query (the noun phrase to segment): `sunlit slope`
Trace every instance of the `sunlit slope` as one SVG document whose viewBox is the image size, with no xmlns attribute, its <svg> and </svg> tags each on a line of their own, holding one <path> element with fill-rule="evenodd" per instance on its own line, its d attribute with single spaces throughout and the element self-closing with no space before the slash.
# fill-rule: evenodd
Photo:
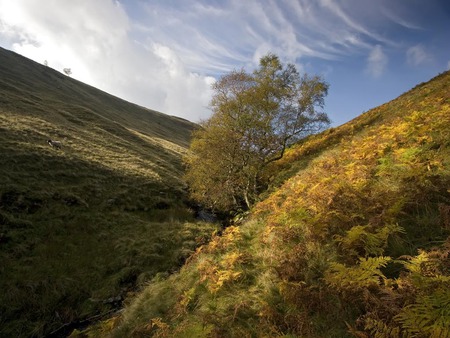
<svg viewBox="0 0 450 338">
<path fill-rule="evenodd" d="M 157 162 L 160 158 L 157 150 L 162 150 L 169 155 L 169 161 L 160 161 L 161 168 L 153 164 L 154 171 L 164 170 L 164 166 L 168 166 L 165 171 L 173 170 L 169 163 L 171 154 L 176 156 L 188 146 L 193 124 L 179 118 L 173 117 L 132 104 L 70 78 L 49 68 L 34 62 L 14 53 L 1 49 L 0 58 L 1 75 L 0 80 L 2 119 L 17 122 L 16 130 L 23 130 L 21 135 L 26 137 L 30 144 L 44 145 L 47 138 L 57 139 L 65 142 L 65 148 L 83 151 L 80 156 L 85 155 L 100 162 L 113 153 L 117 154 L 118 150 L 151 156 L 150 160 Z M 37 130 L 27 133 L 27 125 Z M 12 120 L 7 114 L 13 114 L 16 118 Z"/>
<path fill-rule="evenodd" d="M 0 49 L 0 287 L 0 337 L 40 336 L 52 332 L 65 325 L 108 311 L 121 302 L 127 292 L 157 273 L 176 269 L 188 254 L 212 232 L 212 226 L 194 223 L 192 212 L 185 205 L 185 189 L 181 180 L 182 170 L 181 158 L 186 151 L 194 124 L 184 120 L 140 107 L 110 95 L 4 49 Z M 62 142 L 62 149 L 51 148 L 47 143 L 48 138 Z"/>
<path fill-rule="evenodd" d="M 450 307 L 450 241 L 450 76 L 447 72 L 342 126 L 312 137 L 293 147 L 274 171 L 273 192 L 254 208 L 250 217 L 242 225 L 230 227 L 196 252 L 181 271 L 164 280 L 156 279 L 125 309 L 124 313 L 89 329 L 88 333 L 117 337 L 343 337 L 347 336 L 368 337 L 449 337 Z"/>
</svg>

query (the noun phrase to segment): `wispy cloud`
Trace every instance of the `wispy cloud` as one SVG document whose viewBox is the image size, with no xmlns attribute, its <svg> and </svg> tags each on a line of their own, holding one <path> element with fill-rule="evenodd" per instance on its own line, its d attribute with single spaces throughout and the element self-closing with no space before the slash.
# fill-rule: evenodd
<svg viewBox="0 0 450 338">
<path fill-rule="evenodd" d="M 401 16 L 396 14 L 391 10 L 386 9 L 383 5 L 383 7 L 381 7 L 381 13 L 386 17 L 390 19 L 392 23 L 396 24 L 408 29 L 416 30 L 420 30 L 424 29 L 422 27 L 411 22 L 406 19 L 402 18 Z"/>
<path fill-rule="evenodd" d="M 256 66 L 261 56 L 268 52 L 276 53 L 284 61 L 296 63 L 299 69 L 312 63 L 321 63 L 323 71 L 333 62 L 351 59 L 360 61 L 367 57 L 366 72 L 375 78 L 382 75 L 388 63 L 396 60 L 387 52 L 403 50 L 404 46 L 398 46 L 392 36 L 384 33 L 393 27 L 403 31 L 417 28 L 413 16 L 403 15 L 409 6 L 388 0 L 275 0 L 177 0 L 173 1 L 153 0 L 128 1 L 124 0 L 46 0 L 0 0 L 0 44 L 39 62 L 46 60 L 55 69 L 72 68 L 73 77 L 134 102 L 151 108 L 197 121 L 210 113 L 207 107 L 211 93 L 210 85 L 218 76 L 235 68 L 245 67 L 249 69 Z M 409 65 L 419 65 L 429 61 L 431 53 L 413 39 L 406 55 Z M 415 0 L 416 7 L 422 1 Z"/>
<path fill-rule="evenodd" d="M 323 0 L 319 2 L 311 0 L 284 0 L 280 1 L 270 0 L 248 0 L 244 1 L 232 0 L 224 1 L 213 6 L 208 0 L 200 1 L 183 1 L 176 10 L 168 1 L 156 4 L 152 2 L 143 2 L 147 14 L 139 24 L 150 32 L 147 37 L 150 41 L 171 46 L 174 50 L 183 54 L 183 60 L 190 69 L 200 72 L 201 70 L 212 73 L 247 63 L 249 59 L 255 64 L 262 52 L 269 50 L 276 53 L 286 60 L 294 62 L 306 57 L 331 60 L 356 53 L 364 53 L 372 48 L 374 43 L 392 45 L 393 42 L 365 25 L 363 20 L 352 17 L 353 9 L 359 3 L 353 0 L 343 5 L 335 1 Z M 374 17 L 379 13 L 374 12 Z"/>
<path fill-rule="evenodd" d="M 342 6 L 339 5 L 339 2 L 331 0 L 320 0 L 319 2 L 323 7 L 327 9 L 337 17 L 341 21 L 339 26 L 347 27 L 346 28 L 350 34 L 351 33 L 354 38 L 354 33 L 361 35 L 363 35 L 375 41 L 382 42 L 386 44 L 392 44 L 393 42 L 379 34 L 370 30 L 347 13 L 356 12 L 352 11 L 344 10 Z M 351 1 L 346 3 L 352 6 Z"/>
<path fill-rule="evenodd" d="M 381 76 L 383 73 L 388 62 L 388 58 L 384 52 L 383 51 L 381 46 L 380 45 L 376 45 L 371 51 L 368 57 L 367 62 L 367 67 L 366 69 L 368 73 L 372 76 L 376 78 Z"/>
<path fill-rule="evenodd" d="M 418 66 L 427 62 L 432 59 L 431 58 L 431 57 L 423 45 L 419 44 L 409 48 L 406 52 L 406 59 L 408 64 L 412 66 Z"/>
</svg>

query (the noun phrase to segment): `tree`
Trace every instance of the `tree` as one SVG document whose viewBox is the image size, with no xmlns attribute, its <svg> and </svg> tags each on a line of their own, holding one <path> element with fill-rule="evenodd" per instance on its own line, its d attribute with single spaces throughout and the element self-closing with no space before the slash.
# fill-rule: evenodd
<svg viewBox="0 0 450 338">
<path fill-rule="evenodd" d="M 269 164 L 282 158 L 287 147 L 308 135 L 324 129 L 330 122 L 328 116 L 323 112 L 324 100 L 329 87 L 319 76 L 300 75 L 293 64 L 282 65 L 277 55 L 269 54 L 260 59 L 259 67 L 251 74 L 241 70 L 235 70 L 221 77 L 212 87 L 214 92 L 211 102 L 212 116 L 201 124 L 200 128 L 194 132 L 189 154 L 185 160 L 187 168 L 185 178 L 190 187 L 192 197 L 207 207 L 223 210 L 250 208 L 267 185 L 265 175 Z"/>
</svg>

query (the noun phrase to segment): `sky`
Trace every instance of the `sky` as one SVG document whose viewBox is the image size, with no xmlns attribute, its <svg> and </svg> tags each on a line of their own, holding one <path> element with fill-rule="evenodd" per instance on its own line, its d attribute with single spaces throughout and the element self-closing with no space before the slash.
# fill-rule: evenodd
<svg viewBox="0 0 450 338">
<path fill-rule="evenodd" d="M 261 57 L 268 53 L 274 53 L 285 63 L 293 63 L 302 74 L 321 75 L 330 86 L 329 93 L 325 101 L 325 109 L 336 127 L 368 110 L 393 99 L 416 85 L 450 69 L 450 1 L 445 0 L 77 0 L 0 0 L 0 46 L 18 53 L 62 72 L 64 68 L 70 68 L 72 72 L 70 76 L 126 100 L 151 109 L 197 122 L 212 115 L 208 107 L 212 94 L 211 85 L 220 77 L 235 69 L 244 69 L 250 73 L 256 68 Z"/>
</svg>

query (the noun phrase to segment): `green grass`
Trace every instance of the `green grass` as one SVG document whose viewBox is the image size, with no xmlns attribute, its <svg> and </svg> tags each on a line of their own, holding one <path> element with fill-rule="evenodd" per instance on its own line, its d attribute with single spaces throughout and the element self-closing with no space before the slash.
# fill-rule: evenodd
<svg viewBox="0 0 450 338">
<path fill-rule="evenodd" d="M 186 205 L 185 187 L 181 179 L 183 169 L 181 159 L 187 150 L 191 132 L 195 125 L 187 121 L 143 108 L 112 96 L 6 50 L 0 49 L 0 287 L 0 337 L 43 336 L 66 324 L 107 312 L 114 306 L 107 300 L 116 297 L 122 299 L 160 272 L 175 271 L 198 245 L 205 243 L 216 228 L 213 224 L 196 222 L 192 211 Z M 63 142 L 62 150 L 50 148 L 46 139 L 54 139 Z"/>
<path fill-rule="evenodd" d="M 449 259 L 450 161 L 450 72 L 446 72 L 390 102 L 374 109 L 342 126 L 311 137 L 289 149 L 285 157 L 274 166 L 271 189 L 239 227 L 232 226 L 198 250 L 178 272 L 163 278 L 156 278 L 128 304 L 124 312 L 72 336 L 93 337 L 374 337 L 447 336 L 450 277 Z"/>
</svg>

